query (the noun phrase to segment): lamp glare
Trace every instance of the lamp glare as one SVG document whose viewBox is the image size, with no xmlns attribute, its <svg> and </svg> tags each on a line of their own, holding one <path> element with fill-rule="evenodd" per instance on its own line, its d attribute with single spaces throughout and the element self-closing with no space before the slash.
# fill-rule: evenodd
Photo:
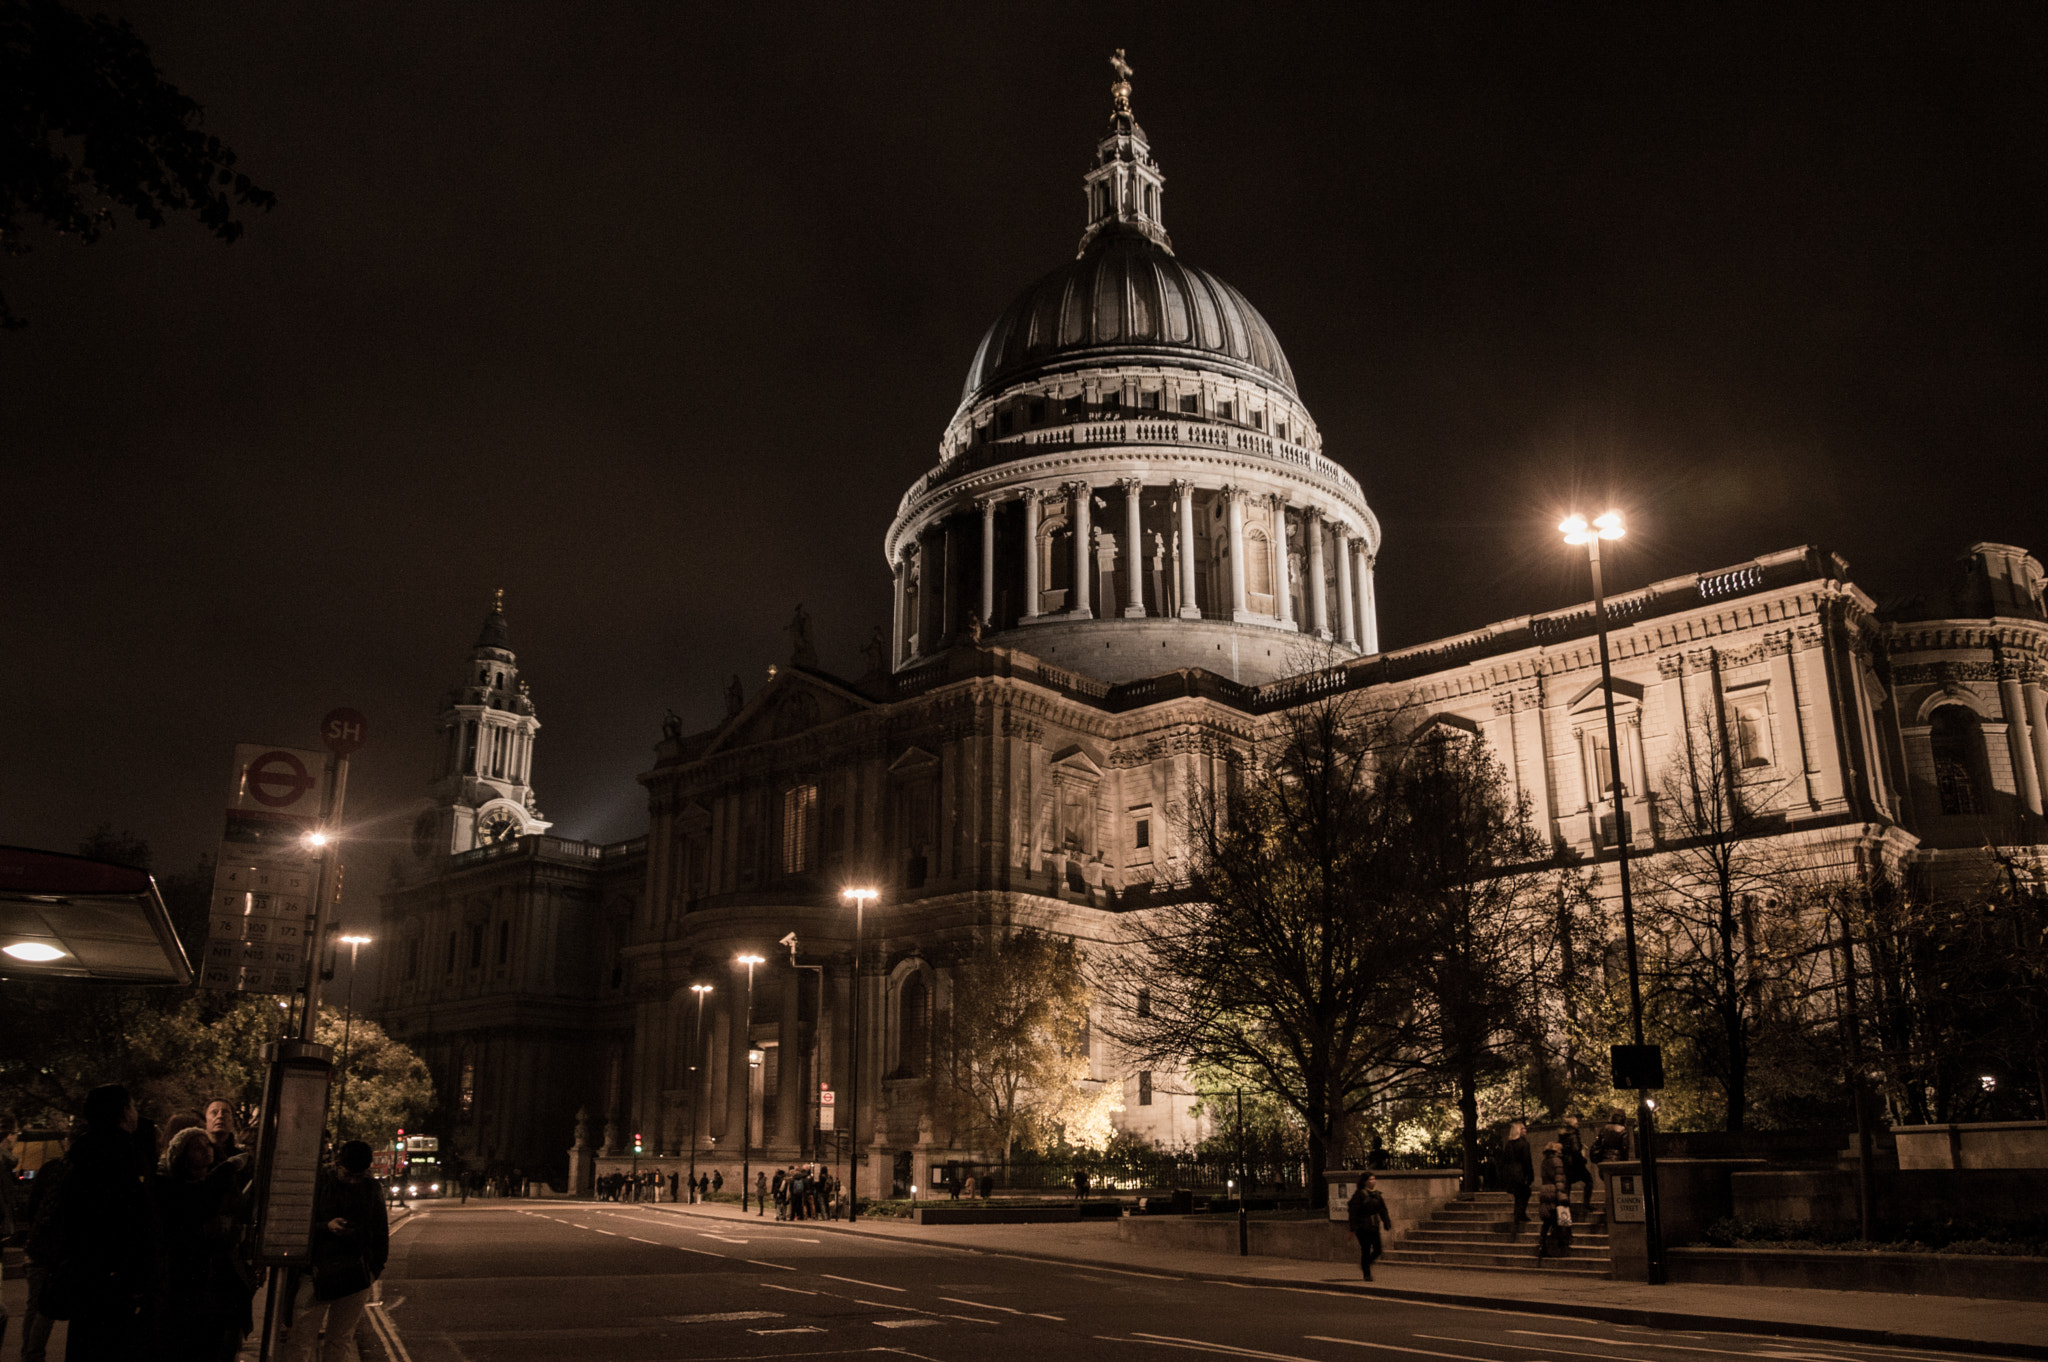
<svg viewBox="0 0 2048 1362">
<path fill-rule="evenodd" d="M 7 955 L 19 960 L 32 963 L 44 963 L 62 958 L 68 952 L 47 944 L 38 942 L 17 942 L 0 949 Z"/>
</svg>

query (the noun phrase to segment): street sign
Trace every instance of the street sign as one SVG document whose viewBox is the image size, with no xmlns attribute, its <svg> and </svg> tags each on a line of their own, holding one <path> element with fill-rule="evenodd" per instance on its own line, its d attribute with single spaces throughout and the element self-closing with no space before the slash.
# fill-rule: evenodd
<svg viewBox="0 0 2048 1362">
<path fill-rule="evenodd" d="M 1641 1178 L 1637 1175 L 1619 1174 L 1610 1179 L 1610 1194 L 1613 1220 L 1617 1223 L 1643 1223 L 1646 1218 L 1644 1191 Z"/>
<path fill-rule="evenodd" d="M 819 1097 L 819 1130 L 825 1132 L 835 1131 L 836 1095 L 829 1086 L 821 1085 Z"/>
<path fill-rule="evenodd" d="M 367 721 L 360 712 L 350 708 L 338 708 L 329 712 L 321 721 L 320 732 L 324 745 L 336 755 L 347 756 L 366 742 Z"/>
<path fill-rule="evenodd" d="M 325 752 L 243 743 L 236 748 L 226 820 L 209 907 L 208 935 L 199 962 L 199 986 L 230 991 L 284 993 L 302 988 L 310 948 L 319 880 L 319 857 L 303 840 L 320 822 L 329 757 Z"/>
<path fill-rule="evenodd" d="M 1619 1044 L 1611 1047 L 1611 1058 L 1613 1073 L 1613 1086 L 1618 1090 L 1661 1090 L 1664 1086 L 1664 1072 L 1660 1046 L 1654 1045 L 1635 1045 Z"/>
</svg>

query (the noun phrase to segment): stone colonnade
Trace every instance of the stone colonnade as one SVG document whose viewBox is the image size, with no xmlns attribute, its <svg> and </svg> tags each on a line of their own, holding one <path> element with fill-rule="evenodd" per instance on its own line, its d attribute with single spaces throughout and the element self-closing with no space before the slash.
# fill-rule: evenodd
<svg viewBox="0 0 2048 1362">
<path fill-rule="evenodd" d="M 1298 622 L 1288 579 L 1289 537 L 1285 498 L 1229 485 L 1217 490 L 1226 507 L 1229 540 L 1226 609 L 1212 612 L 1222 618 L 1305 632 L 1366 654 L 1379 652 L 1374 556 L 1365 537 L 1311 505 L 1304 510 L 1308 623 Z M 1049 619 L 1144 618 L 1169 614 L 1162 598 L 1156 610 L 1145 603 L 1141 503 L 1146 484 L 1139 478 L 1120 478 L 1114 484 L 1123 498 L 1123 600 L 1094 601 L 1094 581 L 1109 557 L 1093 543 L 1094 483 L 1077 479 L 1050 493 L 1036 488 L 978 497 L 980 579 L 977 612 L 985 627 L 995 627 L 998 566 L 996 508 L 1007 499 L 1022 501 L 1024 595 L 1017 624 Z M 921 635 L 921 620 L 930 613 L 923 593 L 953 589 L 945 561 L 927 567 L 922 536 L 909 539 L 895 562 L 893 664 L 936 651 Z M 1178 479 L 1170 484 L 1174 500 L 1176 618 L 1203 619 L 1197 600 L 1195 484 Z M 1270 613 L 1249 608 L 1245 511 L 1255 498 L 1265 501 L 1275 533 L 1274 608 Z M 1061 610 L 1043 611 L 1041 546 L 1044 512 L 1048 505 L 1062 505 L 1071 531 L 1072 582 Z M 1335 552 L 1335 602 L 1330 601 L 1326 552 Z M 946 528 L 938 553 L 951 558 L 953 531 Z"/>
</svg>

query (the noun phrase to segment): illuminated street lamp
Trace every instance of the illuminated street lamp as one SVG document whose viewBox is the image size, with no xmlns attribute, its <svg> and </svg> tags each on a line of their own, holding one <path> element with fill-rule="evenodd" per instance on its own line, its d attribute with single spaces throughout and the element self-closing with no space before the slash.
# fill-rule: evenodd
<svg viewBox="0 0 2048 1362">
<path fill-rule="evenodd" d="M 752 1071 L 759 1063 L 759 1051 L 750 1048 L 748 1052 L 749 1076 L 745 1098 L 742 1104 L 743 1132 L 742 1212 L 747 1208 L 750 1189 L 751 1111 L 753 1103 Z M 745 1015 L 745 1035 L 751 1045 L 753 986 L 755 966 L 764 963 L 764 957 L 749 953 L 735 957 L 735 962 L 747 966 L 748 976 Z"/>
<path fill-rule="evenodd" d="M 747 1053 L 749 1072 L 749 1098 L 743 1113 L 743 1214 L 746 1207 L 747 1188 L 750 1176 L 746 1160 L 746 1152 L 750 1150 L 753 1077 L 761 1070 L 765 1058 L 763 1050 L 750 1048 Z M 765 1194 L 755 1197 L 757 1215 L 765 1215 Z"/>
<path fill-rule="evenodd" d="M 361 946 L 371 943 L 372 938 L 365 935 L 352 934 L 339 936 L 339 941 L 350 946 L 350 966 L 348 990 L 345 996 L 345 1015 L 340 1078 L 335 1127 L 336 1145 L 342 1142 L 346 1108 L 346 1092 L 353 1013 L 353 988 L 356 972 L 357 957 Z"/>
<path fill-rule="evenodd" d="M 691 1140 L 689 1173 L 690 1201 L 696 1202 L 696 1164 L 698 1144 L 697 1133 L 701 1107 L 701 1071 L 699 1062 L 702 1056 L 701 1037 L 703 1009 L 706 998 L 713 990 L 709 984 L 693 984 L 690 989 L 696 996 L 697 1006 L 691 1057 Z"/>
<path fill-rule="evenodd" d="M 861 980 L 865 907 L 878 897 L 878 891 L 870 888 L 850 888 L 843 891 L 842 897 L 853 902 L 856 909 L 856 944 L 853 958 L 851 1016 L 849 1033 L 851 1052 L 850 1134 L 851 1154 L 849 1161 L 848 1222 L 857 1219 L 858 1201 L 858 1176 L 861 1154 L 858 1126 L 860 1103 L 860 1064 L 861 1042 L 860 1022 Z"/>
<path fill-rule="evenodd" d="M 1662 1086 L 1661 1054 L 1645 1042 L 1638 959 L 1629 867 L 1630 832 L 1625 809 L 1608 635 L 1609 621 L 1605 600 L 1599 548 L 1601 541 L 1619 539 L 1625 533 L 1620 514 L 1609 510 L 1590 522 L 1573 513 L 1558 525 L 1567 544 L 1587 547 L 1591 572 L 1608 741 L 1607 778 L 1613 801 L 1615 840 L 1630 993 L 1633 1046 L 1614 1048 L 1616 1087 L 1635 1087 L 1638 1097 L 1638 1127 L 1643 1188 L 1645 1244 L 1648 1282 L 1658 1285 L 1665 1281 L 1664 1247 L 1662 1240 L 1654 1139 L 1655 1104 L 1649 1092 Z"/>
</svg>

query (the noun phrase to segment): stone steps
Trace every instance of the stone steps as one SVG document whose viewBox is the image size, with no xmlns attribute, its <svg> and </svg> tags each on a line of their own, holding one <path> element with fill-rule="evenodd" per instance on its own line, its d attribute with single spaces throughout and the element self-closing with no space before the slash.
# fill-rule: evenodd
<svg viewBox="0 0 2048 1362">
<path fill-rule="evenodd" d="M 1440 1266 L 1479 1271 L 1541 1271 L 1591 1277 L 1611 1276 L 1611 1257 L 1605 1217 L 1598 1209 L 1588 1212 L 1574 1206 L 1574 1214 L 1585 1222 L 1573 1229 L 1571 1250 L 1565 1254 L 1536 1258 L 1539 1227 L 1533 1204 L 1531 1221 L 1517 1234 L 1512 1218 L 1514 1201 L 1508 1193 L 1484 1192 L 1461 1196 L 1437 1210 L 1427 1222 L 1403 1233 L 1396 1246 L 1388 1247 L 1383 1260 L 1388 1263 Z"/>
</svg>

